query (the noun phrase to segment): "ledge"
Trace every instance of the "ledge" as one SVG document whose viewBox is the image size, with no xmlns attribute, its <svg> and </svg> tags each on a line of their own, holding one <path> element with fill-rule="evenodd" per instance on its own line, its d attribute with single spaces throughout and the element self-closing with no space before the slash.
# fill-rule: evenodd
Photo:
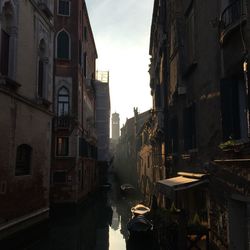
<svg viewBox="0 0 250 250">
<path fill-rule="evenodd" d="M 213 162 L 217 165 L 232 167 L 234 166 L 249 167 L 250 167 L 250 159 L 246 159 L 240 158 L 238 159 L 222 159 L 214 160 Z"/>
<path fill-rule="evenodd" d="M 43 208 L 27 215 L 23 216 L 7 222 L 2 225 L 0 225 L 0 230 L 1 234 L 0 235 L 0 239 L 3 239 L 8 236 L 28 227 L 41 221 L 46 220 L 49 216 L 49 208 Z"/>
<path fill-rule="evenodd" d="M 22 85 L 18 83 L 12 79 L 7 76 L 0 75 L 0 87 L 3 87 L 10 90 L 15 91 Z"/>
</svg>

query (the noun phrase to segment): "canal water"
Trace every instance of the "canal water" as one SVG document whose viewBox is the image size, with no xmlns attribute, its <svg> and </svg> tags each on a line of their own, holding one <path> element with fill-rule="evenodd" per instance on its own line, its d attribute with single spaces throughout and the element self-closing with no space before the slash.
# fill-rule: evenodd
<svg viewBox="0 0 250 250">
<path fill-rule="evenodd" d="M 119 185 L 112 174 L 109 179 L 112 184 L 112 188 L 108 190 L 102 190 L 92 197 L 88 203 L 72 211 L 67 209 L 66 211 L 55 211 L 52 215 L 48 223 L 40 230 L 36 232 L 32 231 L 23 236 L 21 240 L 22 244 L 18 246 L 16 245 L 11 247 L 11 244 L 5 244 L 6 249 L 25 250 L 126 250 L 126 240 L 128 236 L 126 225 L 131 216 L 131 207 L 138 203 L 140 200 L 139 196 L 135 197 L 124 197 L 120 194 Z M 1 248 L 1 250 L 5 250 L 5 248 Z"/>
</svg>

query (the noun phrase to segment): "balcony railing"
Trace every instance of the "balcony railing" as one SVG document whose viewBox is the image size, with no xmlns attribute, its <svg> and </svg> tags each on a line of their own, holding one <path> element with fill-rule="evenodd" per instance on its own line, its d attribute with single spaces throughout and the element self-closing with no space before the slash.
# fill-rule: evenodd
<svg viewBox="0 0 250 250">
<path fill-rule="evenodd" d="M 223 43 L 223 38 L 226 33 L 230 30 L 234 28 L 239 25 L 239 24 L 246 19 L 246 15 L 245 10 L 244 0 L 235 0 L 235 1 L 225 8 L 221 15 L 220 25 L 221 31 L 221 39 Z"/>
<path fill-rule="evenodd" d="M 62 129 L 69 129 L 70 125 L 70 117 L 68 116 L 62 116 L 58 117 L 55 117 L 55 128 Z"/>
</svg>

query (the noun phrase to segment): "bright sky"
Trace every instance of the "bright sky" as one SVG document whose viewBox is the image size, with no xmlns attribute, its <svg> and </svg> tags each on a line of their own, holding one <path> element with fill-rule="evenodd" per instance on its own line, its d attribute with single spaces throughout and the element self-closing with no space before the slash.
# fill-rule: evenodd
<svg viewBox="0 0 250 250">
<path fill-rule="evenodd" d="M 88 11 L 98 53 L 97 70 L 101 71 L 106 70 L 110 71 L 110 85 L 111 107 L 111 113 L 116 112 L 120 114 L 121 126 L 124 124 L 127 118 L 133 117 L 133 108 L 138 106 L 139 112 L 144 112 L 152 107 L 152 99 L 150 94 L 148 66 L 149 64 L 149 45 L 151 21 L 153 8 L 153 0 L 86 0 Z"/>
</svg>

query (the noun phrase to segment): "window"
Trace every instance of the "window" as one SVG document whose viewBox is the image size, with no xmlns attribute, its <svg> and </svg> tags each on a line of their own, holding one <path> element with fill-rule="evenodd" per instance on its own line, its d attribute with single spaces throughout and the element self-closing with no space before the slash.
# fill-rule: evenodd
<svg viewBox="0 0 250 250">
<path fill-rule="evenodd" d="M 60 89 L 58 93 L 58 114 L 59 118 L 61 116 L 65 116 L 69 114 L 69 91 L 64 87 Z"/>
<path fill-rule="evenodd" d="M 63 31 L 62 31 L 58 34 L 57 39 L 57 58 L 62 59 L 70 59 L 70 38 L 67 32 Z"/>
<path fill-rule="evenodd" d="M 161 88 L 160 84 L 156 84 L 155 91 L 155 107 L 156 109 L 160 109 L 161 107 Z"/>
<path fill-rule="evenodd" d="M 169 127 L 170 125 L 169 133 L 170 131 L 169 135 L 168 144 L 169 149 L 169 153 L 177 153 L 178 151 L 178 121 L 177 117 L 175 117 L 171 119 L 170 122 Z"/>
<path fill-rule="evenodd" d="M 83 157 L 88 157 L 88 145 L 87 141 L 83 138 L 79 138 L 79 155 Z"/>
<path fill-rule="evenodd" d="M 196 132 L 195 113 L 195 104 L 193 104 L 189 107 L 184 109 L 183 120 L 184 122 L 183 127 L 184 125 L 183 131 L 184 129 L 184 149 L 187 150 L 196 148 Z"/>
<path fill-rule="evenodd" d="M 86 79 L 87 73 L 87 54 L 85 51 L 84 56 L 84 72 L 83 72 Z"/>
<path fill-rule="evenodd" d="M 42 60 L 40 58 L 38 68 L 38 95 L 39 97 L 43 97 L 43 91 L 44 75 L 44 64 Z"/>
<path fill-rule="evenodd" d="M 15 175 L 18 176 L 25 175 L 29 175 L 31 172 L 31 160 L 32 148 L 28 145 L 24 144 L 17 146 L 16 159 L 16 164 Z"/>
<path fill-rule="evenodd" d="M 86 25 L 84 28 L 84 40 L 87 41 L 88 39 L 88 33 Z"/>
<path fill-rule="evenodd" d="M 187 60 L 188 64 L 193 64 L 195 60 L 195 19 L 194 10 L 192 6 L 186 18 L 186 30 L 187 44 L 186 48 L 187 52 Z"/>
<path fill-rule="evenodd" d="M 53 183 L 66 183 L 66 172 L 64 171 L 57 171 L 53 173 Z"/>
<path fill-rule="evenodd" d="M 69 138 L 67 137 L 57 137 L 57 147 L 56 152 L 57 156 L 68 156 L 69 152 Z"/>
<path fill-rule="evenodd" d="M 79 60 L 78 58 L 79 62 L 79 65 L 82 66 L 82 44 L 80 40 L 79 41 Z"/>
<path fill-rule="evenodd" d="M 45 58 L 47 58 L 47 54 L 46 51 L 47 51 L 46 47 L 46 43 L 44 39 L 41 39 L 39 43 L 39 47 L 38 58 L 39 58 L 38 65 L 37 84 L 37 93 L 38 97 L 45 97 L 45 80 L 44 76 L 46 75 L 46 67 Z"/>
<path fill-rule="evenodd" d="M 0 73 L 3 75 L 8 75 L 8 71 L 9 57 L 9 47 L 10 37 L 8 33 L 7 33 L 3 30 L 1 30 L 1 45 L 0 62 Z"/>
<path fill-rule="evenodd" d="M 6 194 L 7 190 L 7 182 L 5 181 L 1 181 L 0 184 L 0 194 Z"/>
<path fill-rule="evenodd" d="M 70 16 L 70 1 L 68 0 L 59 0 L 58 7 L 58 13 L 59 15 Z"/>
<path fill-rule="evenodd" d="M 245 111 L 246 107 L 246 95 L 243 83 L 237 80 L 238 79 L 225 79 L 221 81 L 221 108 L 222 118 L 223 140 L 225 141 L 231 139 L 238 139 L 242 138 L 247 137 L 247 119 Z"/>
<path fill-rule="evenodd" d="M 97 147 L 96 147 L 92 145 L 90 145 L 91 151 L 91 158 L 96 159 L 97 159 Z"/>
</svg>

